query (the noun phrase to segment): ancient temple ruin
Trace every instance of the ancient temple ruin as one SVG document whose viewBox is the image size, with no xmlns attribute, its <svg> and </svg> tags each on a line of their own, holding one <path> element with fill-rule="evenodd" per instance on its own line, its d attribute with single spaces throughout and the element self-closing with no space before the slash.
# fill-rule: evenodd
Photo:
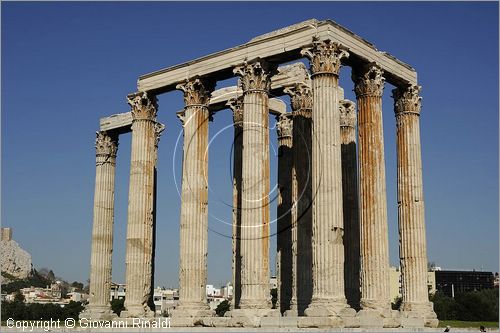
<svg viewBox="0 0 500 333">
<path fill-rule="evenodd" d="M 126 303 L 122 317 L 154 317 L 150 307 L 153 273 L 156 165 L 160 135 L 165 127 L 156 120 L 158 109 L 156 96 L 178 89 L 184 93 L 184 110 L 178 114 L 184 133 L 180 230 L 179 304 L 172 315 L 171 326 L 264 327 L 435 327 L 438 323 L 427 290 L 427 263 L 419 120 L 421 105 L 420 88 L 415 69 L 330 20 L 320 21 L 312 19 L 255 38 L 244 44 L 138 77 L 138 91 L 127 96 L 131 112 L 103 118 L 96 142 L 96 173 L 89 304 L 82 316 L 103 319 L 113 319 L 109 303 L 113 225 L 115 161 L 120 133 L 132 132 L 132 141 L 126 252 Z M 232 272 L 235 291 L 231 312 L 217 318 L 206 302 L 208 218 L 208 193 L 206 180 L 209 123 L 212 113 L 229 109 L 233 114 L 234 124 Z M 393 90 L 397 152 L 397 192 L 398 218 L 403 301 L 400 310 L 392 310 L 389 289 L 389 257 L 382 103 L 385 80 L 397 88 Z M 278 170 L 279 191 L 277 249 L 270 249 L 269 173 L 277 171 L 269 167 L 269 113 L 276 115 L 279 147 Z M 277 255 L 279 300 L 277 309 L 272 309 L 269 291 L 269 257 Z M 356 101 L 345 100 L 337 81 L 342 65 L 351 67 Z M 239 78 L 238 87 L 215 90 L 217 82 L 235 76 Z M 290 113 L 283 101 L 269 96 L 290 95 Z M 308 69 L 302 62 L 305 58 L 309 63 Z"/>
</svg>

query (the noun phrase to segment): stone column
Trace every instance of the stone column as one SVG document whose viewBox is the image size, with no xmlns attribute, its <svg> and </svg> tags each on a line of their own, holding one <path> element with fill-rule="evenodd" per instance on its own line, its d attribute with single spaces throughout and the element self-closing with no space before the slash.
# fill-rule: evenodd
<svg viewBox="0 0 500 333">
<path fill-rule="evenodd" d="M 354 311 L 347 306 L 344 291 L 344 262 L 342 192 L 340 123 L 338 101 L 338 76 L 341 65 L 341 59 L 348 56 L 348 52 L 335 42 L 315 40 L 312 47 L 301 53 L 310 59 L 313 98 L 312 117 L 312 131 L 313 135 L 312 154 L 312 181 L 313 203 L 312 238 L 313 262 L 313 291 L 312 302 L 305 311 L 305 315 L 311 317 L 332 317 L 331 325 L 343 325 L 338 316 L 351 316 Z"/>
<path fill-rule="evenodd" d="M 424 318 L 426 326 L 436 327 L 438 323 L 437 317 L 433 310 L 433 306 L 428 297 L 426 239 L 422 173 L 421 151 L 419 118 L 421 107 L 420 86 L 410 86 L 393 90 L 393 96 L 395 100 L 395 109 L 397 129 L 397 180 L 398 202 L 398 217 L 400 241 L 400 260 L 403 298 L 401 310 L 405 316 Z"/>
<path fill-rule="evenodd" d="M 97 132 L 96 145 L 96 169 L 92 239 L 92 246 L 90 270 L 90 288 L 89 303 L 86 309 L 79 317 L 86 318 L 109 320 L 117 316 L 111 311 L 110 304 L 110 292 L 112 273 L 113 232 L 114 212 L 115 170 L 115 166 L 118 143 L 118 135 L 115 133 L 110 133 L 103 131 Z"/>
<path fill-rule="evenodd" d="M 371 63 L 360 67 L 353 68 L 352 75 L 355 86 L 358 108 L 358 137 L 360 184 L 360 212 L 361 234 L 361 314 L 373 316 L 380 323 L 372 323 L 377 326 L 382 325 L 382 318 L 391 317 L 391 301 L 390 297 L 388 235 L 385 170 L 383 129 L 382 112 L 382 99 L 384 84 L 383 73 L 377 65 Z"/>
<path fill-rule="evenodd" d="M 242 278 L 241 289 L 240 309 L 271 309 L 269 283 L 269 234 L 270 230 L 269 221 L 269 137 L 268 94 L 270 87 L 271 70 L 266 62 L 258 60 L 235 68 L 234 73 L 239 76 L 243 92 L 243 133 L 242 174 L 241 225 L 241 280 Z"/>
<path fill-rule="evenodd" d="M 345 280 L 345 291 L 348 304 L 353 308 L 359 310 L 360 294 L 360 234 L 359 215 L 358 192 L 358 184 L 356 134 L 356 126 L 357 120 L 356 116 L 355 105 L 352 101 L 346 100 L 342 100 L 339 105 L 340 109 L 340 126 L 341 140 L 342 162 L 342 179 L 343 207 L 345 236 L 344 240 L 345 248 L 345 268 L 344 272 Z"/>
<path fill-rule="evenodd" d="M 241 295 L 241 212 L 242 160 L 243 119 L 242 100 L 241 98 L 229 100 L 228 105 L 231 109 L 233 113 L 234 134 L 233 143 L 233 197 L 232 220 L 232 270 L 233 292 L 233 309 L 238 308 Z"/>
<path fill-rule="evenodd" d="M 132 128 L 131 161 L 129 194 L 126 252 L 126 286 L 125 311 L 121 312 L 121 317 L 152 317 L 155 313 L 150 309 L 152 295 L 154 236 L 154 192 L 156 155 L 157 151 L 156 147 L 158 135 L 156 119 L 157 107 L 156 97 L 141 92 L 128 96 L 128 102 L 132 108 Z"/>
<path fill-rule="evenodd" d="M 291 213 L 294 203 L 293 192 L 293 161 L 292 132 L 292 114 L 283 114 L 278 117 L 277 127 L 278 147 L 278 194 L 277 217 L 277 254 L 278 270 L 277 274 L 278 282 L 278 296 L 279 304 L 276 305 L 282 313 L 290 309 L 291 303 L 295 291 L 296 257 L 295 259 L 296 249 L 293 251 L 292 246 L 297 244 L 292 244 L 292 234 L 296 234 L 296 228 L 293 224 L 292 218 L 295 214 Z"/>
<path fill-rule="evenodd" d="M 195 78 L 177 86 L 177 89 L 183 90 L 185 106 L 182 118 L 184 133 L 184 148 L 182 178 L 182 195 L 180 225 L 180 254 L 179 277 L 179 303 L 173 315 L 177 317 L 199 317 L 211 315 L 206 298 L 208 235 L 208 146 L 209 138 L 208 133 L 210 116 L 208 105 L 211 93 L 216 83 L 205 79 Z"/>
<path fill-rule="evenodd" d="M 294 210 L 292 216 L 292 235 L 293 267 L 293 291 L 290 309 L 284 313 L 288 316 L 303 315 L 311 300 L 312 294 L 312 245 L 311 241 L 312 233 L 312 189 L 311 168 L 312 146 L 311 118 L 313 98 L 309 80 L 305 83 L 299 83 L 294 86 L 286 88 L 284 92 L 290 96 L 293 119 L 293 161 L 295 177 L 293 187 L 293 193 Z"/>
</svg>

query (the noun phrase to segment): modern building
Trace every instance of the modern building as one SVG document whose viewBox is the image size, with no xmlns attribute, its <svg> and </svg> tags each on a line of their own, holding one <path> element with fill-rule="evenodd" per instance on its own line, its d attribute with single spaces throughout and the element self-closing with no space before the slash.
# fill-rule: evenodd
<svg viewBox="0 0 500 333">
<path fill-rule="evenodd" d="M 207 298 L 210 297 L 220 297 L 221 295 L 221 290 L 220 288 L 216 288 L 212 285 L 211 284 L 207 284 L 206 287 L 206 294 Z"/>
<path fill-rule="evenodd" d="M 231 300 L 233 297 L 233 286 L 231 282 L 229 282 L 225 284 L 227 285 L 221 287 L 221 295 L 224 299 Z"/>
<path fill-rule="evenodd" d="M 179 299 L 178 290 L 176 289 L 168 289 L 158 287 L 154 289 L 153 299 L 155 306 L 155 310 L 156 314 L 164 316 L 168 316 L 171 312 L 177 305 Z"/>
<path fill-rule="evenodd" d="M 436 287 L 437 290 L 450 297 L 455 297 L 456 294 L 471 291 L 478 291 L 478 290 L 494 288 L 494 282 L 495 278 L 493 272 L 475 271 L 442 270 L 440 271 L 435 271 Z"/>
<path fill-rule="evenodd" d="M 112 282 L 111 284 L 110 291 L 110 301 L 114 300 L 115 299 L 124 299 L 125 297 L 126 292 L 126 288 L 125 284 L 121 284 Z"/>
</svg>

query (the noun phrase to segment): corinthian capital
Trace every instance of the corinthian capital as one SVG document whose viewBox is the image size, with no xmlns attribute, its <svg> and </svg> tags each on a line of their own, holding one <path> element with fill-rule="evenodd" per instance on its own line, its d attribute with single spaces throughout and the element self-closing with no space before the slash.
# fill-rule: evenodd
<svg viewBox="0 0 500 333">
<path fill-rule="evenodd" d="M 234 126 L 240 126 L 240 128 L 243 124 L 243 102 L 241 98 L 231 98 L 226 104 L 227 106 L 231 108 L 233 115 L 233 120 Z"/>
<path fill-rule="evenodd" d="M 293 86 L 285 88 L 284 93 L 288 94 L 291 98 L 291 105 L 293 113 L 300 113 L 306 116 L 310 116 L 312 111 L 313 100 L 312 93 L 310 86 L 306 84 L 302 83 L 298 83 Z"/>
<path fill-rule="evenodd" d="M 341 65 L 342 58 L 347 58 L 349 54 L 340 44 L 327 40 L 322 41 L 314 40 L 312 47 L 301 51 L 301 54 L 310 60 L 311 70 L 312 75 L 317 74 L 326 73 L 338 75 Z"/>
<path fill-rule="evenodd" d="M 96 147 L 96 155 L 99 156 L 116 157 L 118 146 L 118 135 L 109 133 L 105 131 L 96 132 L 95 149 Z"/>
<path fill-rule="evenodd" d="M 245 62 L 245 64 L 234 68 L 233 73 L 240 77 L 240 84 L 244 92 L 251 91 L 262 91 L 269 92 L 271 84 L 271 76 L 276 72 L 276 67 L 262 60 L 257 60 L 250 63 Z"/>
<path fill-rule="evenodd" d="M 278 138 L 292 137 L 293 127 L 293 123 L 292 118 L 290 113 L 285 113 L 278 116 L 278 121 L 276 126 L 277 128 L 277 132 Z"/>
<path fill-rule="evenodd" d="M 357 119 L 355 109 L 355 103 L 349 100 L 341 100 L 340 102 L 339 100 L 340 118 L 340 126 L 343 127 L 355 127 L 356 125 Z"/>
<path fill-rule="evenodd" d="M 392 91 L 394 100 L 394 108 L 396 115 L 405 113 L 409 113 L 420 114 L 421 106 L 421 101 L 422 97 L 420 97 L 421 86 L 415 85 L 409 85 L 411 86 L 397 88 Z"/>
<path fill-rule="evenodd" d="M 352 75 L 352 79 L 356 85 L 354 90 L 357 97 L 364 96 L 381 97 L 383 93 L 385 79 L 383 76 L 383 72 L 380 67 L 373 63 L 371 63 L 360 68 L 353 68 Z"/>
<path fill-rule="evenodd" d="M 158 122 L 156 122 L 154 127 L 155 133 L 155 147 L 158 148 L 159 140 L 160 142 L 160 137 L 162 133 L 165 129 L 166 127 L 165 125 Z"/>
<path fill-rule="evenodd" d="M 152 121 L 156 119 L 158 105 L 156 96 L 150 95 L 146 92 L 138 92 L 127 96 L 128 103 L 132 108 L 131 112 L 132 114 L 133 120 L 150 120 Z"/>
<path fill-rule="evenodd" d="M 204 106 L 208 105 L 210 100 L 211 94 L 215 87 L 215 81 L 208 79 L 196 78 L 192 78 L 194 79 L 187 80 L 183 83 L 176 86 L 176 89 L 182 90 L 184 93 L 184 98 L 185 106 L 193 106 L 200 105 Z"/>
</svg>

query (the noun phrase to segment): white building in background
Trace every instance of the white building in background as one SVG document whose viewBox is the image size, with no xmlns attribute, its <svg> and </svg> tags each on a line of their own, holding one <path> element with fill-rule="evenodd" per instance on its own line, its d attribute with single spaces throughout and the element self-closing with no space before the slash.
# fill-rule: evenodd
<svg viewBox="0 0 500 333">
<path fill-rule="evenodd" d="M 110 291 L 110 301 L 114 300 L 115 299 L 123 299 L 125 298 L 126 288 L 125 284 L 113 283 L 112 281 Z"/>
<path fill-rule="evenodd" d="M 155 311 L 157 315 L 168 315 L 177 305 L 179 298 L 178 289 L 170 289 L 158 287 L 153 290 L 153 301 L 155 305 Z M 125 299 L 126 295 L 126 284 L 112 283 L 110 293 L 110 301 L 117 299 Z"/>
<path fill-rule="evenodd" d="M 153 299 L 155 306 L 155 311 L 157 315 L 168 316 L 171 312 L 177 305 L 179 298 L 178 289 L 167 289 L 158 287 L 154 289 Z"/>
<path fill-rule="evenodd" d="M 231 300 L 233 297 L 233 286 L 231 282 L 229 282 L 225 284 L 227 285 L 221 287 L 221 295 L 224 299 Z"/>
<path fill-rule="evenodd" d="M 221 290 L 220 288 L 216 288 L 212 285 L 208 284 L 207 286 L 206 284 L 206 296 L 209 297 L 220 297 L 221 295 Z"/>
</svg>

